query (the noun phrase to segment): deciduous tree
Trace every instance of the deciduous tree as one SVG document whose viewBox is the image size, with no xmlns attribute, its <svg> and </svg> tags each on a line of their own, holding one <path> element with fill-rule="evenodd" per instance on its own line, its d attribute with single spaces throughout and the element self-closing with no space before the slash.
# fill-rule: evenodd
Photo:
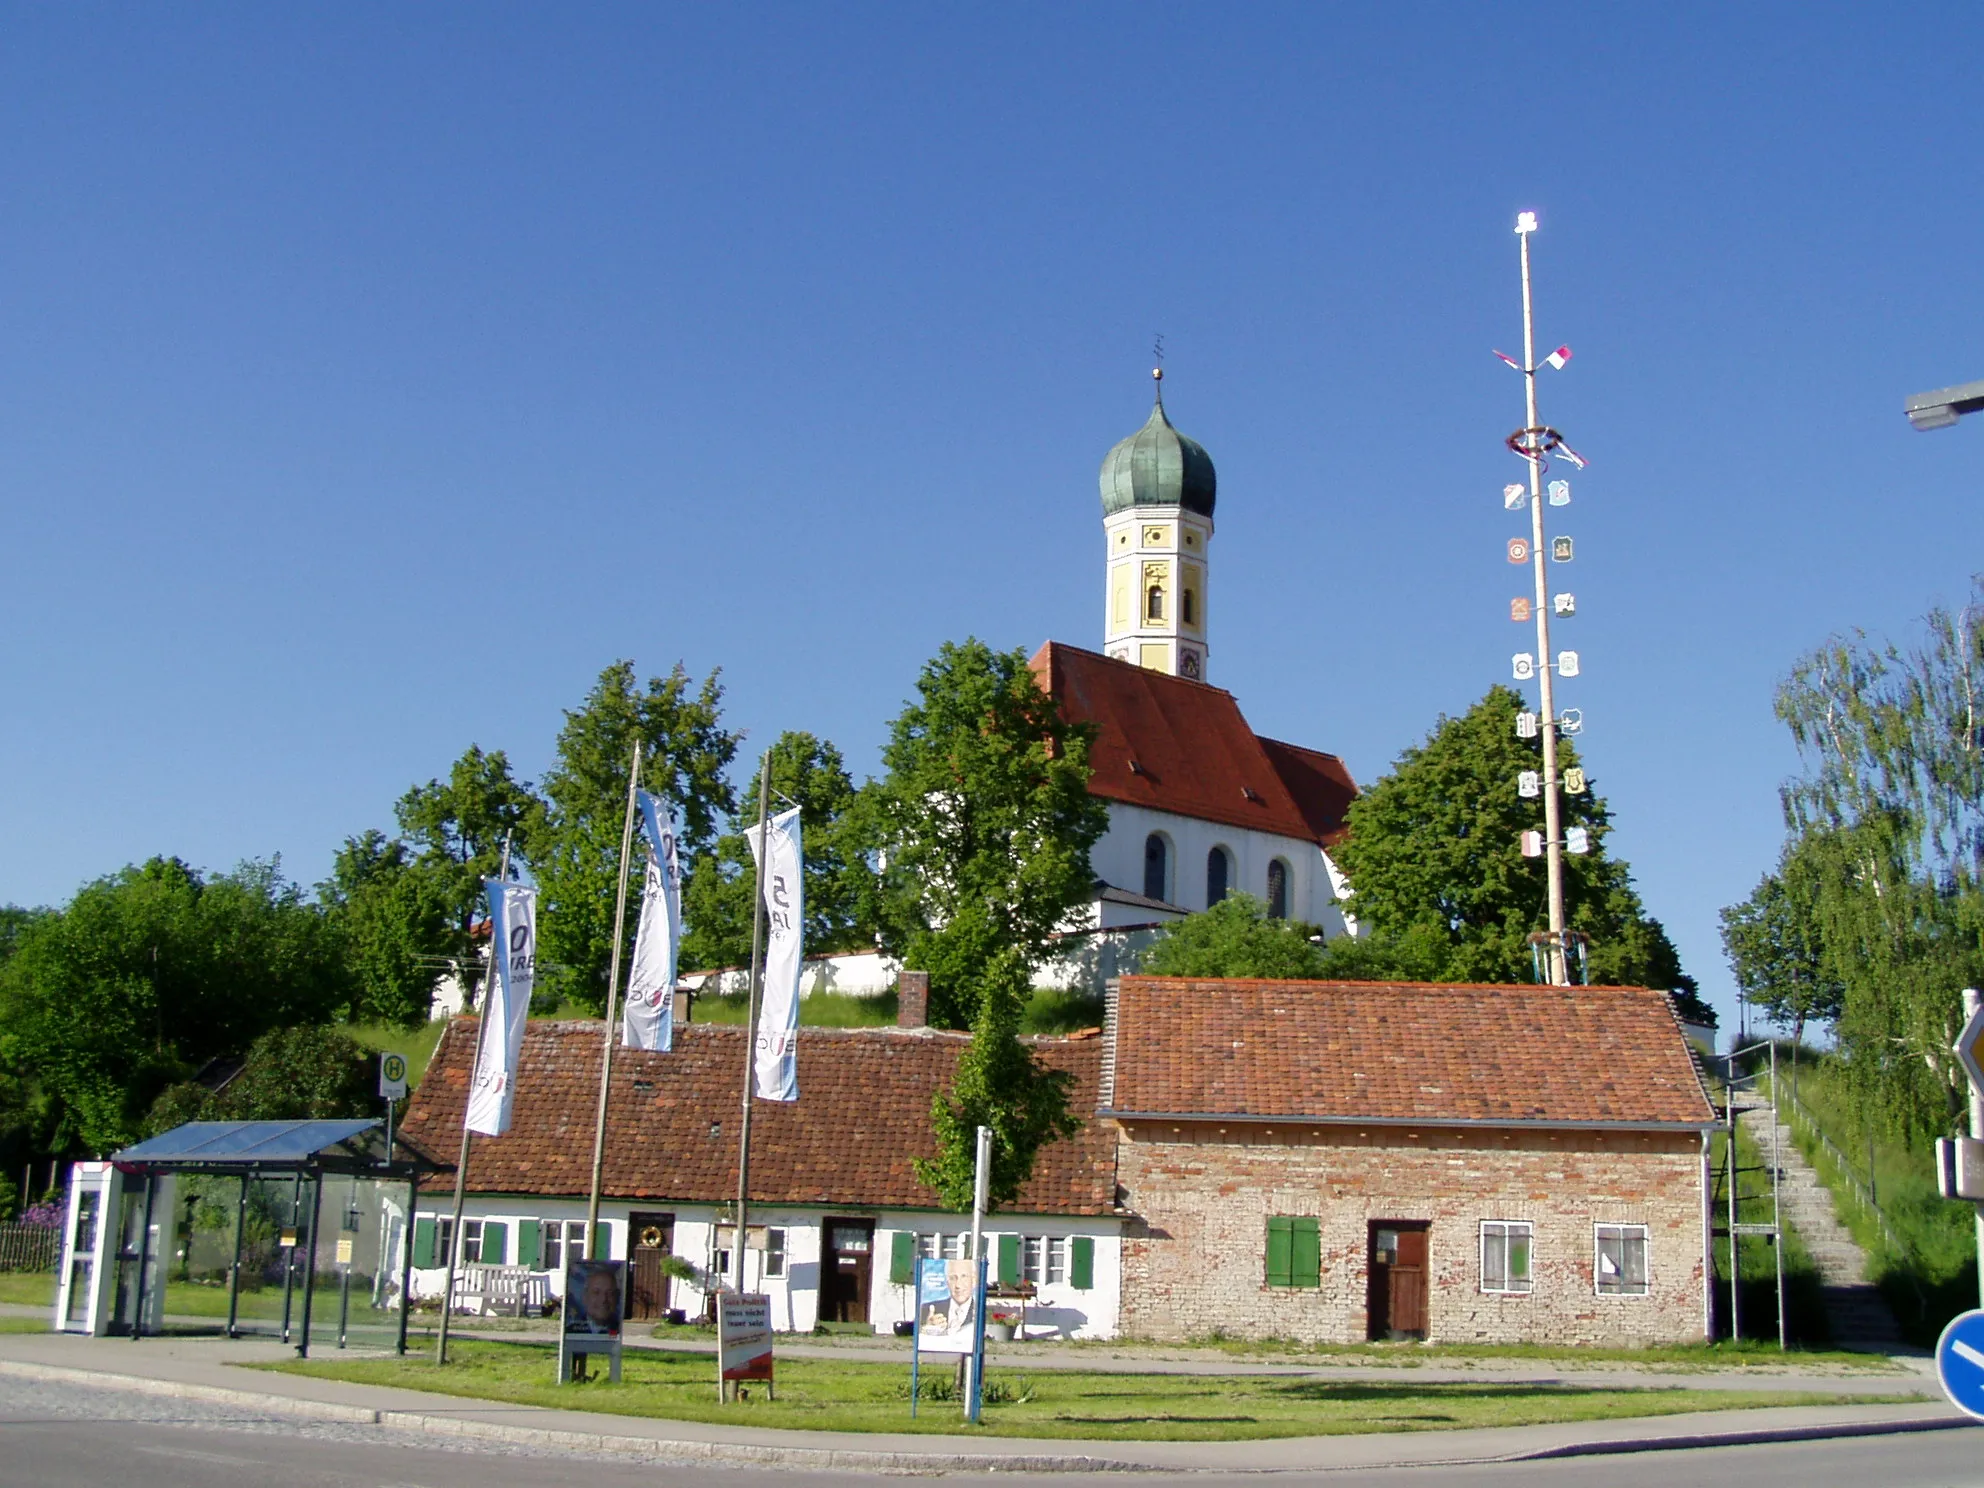
<svg viewBox="0 0 1984 1488">
<path fill-rule="evenodd" d="M 681 815 L 681 858 L 690 865 L 708 855 L 719 821 L 736 806 L 725 775 L 742 736 L 722 726 L 722 692 L 716 671 L 696 685 L 682 666 L 640 688 L 632 662 L 619 661 L 604 670 L 579 709 L 568 711 L 558 739 L 556 763 L 542 784 L 550 805 L 541 838 L 533 844 L 533 868 L 542 897 L 539 911 L 540 983 L 550 995 L 565 995 L 603 1011 L 610 964 L 623 823 L 634 741 L 643 742 L 643 783 L 669 797 Z M 628 867 L 638 887 L 639 854 Z M 636 917 L 629 914 L 625 932 L 631 942 Z"/>
<path fill-rule="evenodd" d="M 1520 834 L 1542 827 L 1541 803 L 1518 795 L 1519 772 L 1541 769 L 1540 741 L 1516 736 L 1516 717 L 1524 703 L 1513 691 L 1498 685 L 1463 715 L 1441 719 L 1423 744 L 1404 751 L 1390 772 L 1355 800 L 1347 813 L 1348 836 L 1333 850 L 1354 891 L 1350 906 L 1360 923 L 1442 981 L 1519 982 L 1535 979 L 1529 934 L 1548 927 L 1545 860 L 1521 855 Z M 1604 799 L 1592 788 L 1564 798 L 1563 824 L 1587 829 L 1592 851 L 1563 858 L 1566 925 L 1589 936 L 1591 981 L 1693 989 L 1663 928 L 1643 911 L 1625 862 L 1608 857 L 1603 846 L 1612 826 Z M 1559 750 L 1560 770 L 1578 765 L 1576 749 L 1565 740 Z"/>
<path fill-rule="evenodd" d="M 1090 728 L 1066 721 L 1032 674 L 1021 651 L 998 653 L 974 639 L 944 646 L 917 679 L 918 696 L 895 720 L 883 756 L 885 774 L 864 792 L 861 811 L 877 867 L 872 910 L 886 949 L 903 963 L 930 972 L 932 1023 L 960 1027 L 974 1022 L 988 966 L 1013 960 L 1031 969 L 1048 957 L 1052 935 L 1093 891 L 1089 852 L 1107 825 L 1106 807 L 1088 792 Z"/>
</svg>

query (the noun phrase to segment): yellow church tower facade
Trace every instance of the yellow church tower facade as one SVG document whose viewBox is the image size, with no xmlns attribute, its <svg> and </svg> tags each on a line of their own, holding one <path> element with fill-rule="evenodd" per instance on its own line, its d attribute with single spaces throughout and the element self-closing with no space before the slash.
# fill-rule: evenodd
<svg viewBox="0 0 1984 1488">
<path fill-rule="evenodd" d="M 1110 657 L 1192 680 L 1205 681 L 1208 655 L 1207 631 L 1208 557 L 1216 494 L 1216 476 L 1211 459 L 1202 446 L 1173 429 L 1163 408 L 1160 368 L 1155 405 L 1145 426 L 1110 449 L 1099 472 L 1107 550 L 1105 650 Z"/>
</svg>

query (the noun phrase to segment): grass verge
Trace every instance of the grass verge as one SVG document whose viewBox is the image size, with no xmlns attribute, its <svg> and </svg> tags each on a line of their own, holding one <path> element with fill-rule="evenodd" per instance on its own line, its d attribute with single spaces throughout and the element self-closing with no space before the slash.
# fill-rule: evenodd
<svg viewBox="0 0 1984 1488">
<path fill-rule="evenodd" d="M 1837 1403 L 1834 1396 L 1801 1392 L 1668 1389 L 1594 1389 L 1534 1384 L 1402 1384 L 1244 1376 L 1221 1377 L 1056 1371 L 1029 1374 L 994 1366 L 987 1372 L 989 1403 L 977 1433 L 993 1436 L 1098 1440 L 1221 1440 L 1530 1425 L 1761 1407 Z M 459 1343 L 448 1367 L 418 1357 L 296 1361 L 257 1366 L 282 1372 L 554 1408 L 689 1421 L 845 1432 L 967 1433 L 958 1405 L 926 1399 L 910 1419 L 907 1366 L 790 1359 L 779 1362 L 776 1401 L 761 1396 L 730 1406 L 715 1401 L 713 1360 L 707 1355 L 631 1349 L 624 1356 L 623 1383 L 557 1387 L 554 1348 L 476 1340 Z M 949 1380 L 942 1362 L 926 1376 Z"/>
<path fill-rule="evenodd" d="M 1884 1356 L 1795 1346 L 1781 1353 L 1773 1339 L 1722 1340 L 1635 1348 L 1512 1343 L 1450 1344 L 1403 1343 L 1307 1344 L 1292 1339 L 1236 1340 L 1215 1335 L 1193 1338 L 1186 1347 L 1216 1349 L 1231 1356 L 1290 1362 L 1346 1362 L 1403 1367 L 1451 1367 L 1476 1362 L 1523 1360 L 1590 1368 L 1613 1365 L 1669 1372 L 1820 1367 L 1860 1373 L 1908 1373 L 1905 1367 Z M 1099 1342 L 1057 1345 L 1121 1350 L 1122 1343 Z"/>
</svg>

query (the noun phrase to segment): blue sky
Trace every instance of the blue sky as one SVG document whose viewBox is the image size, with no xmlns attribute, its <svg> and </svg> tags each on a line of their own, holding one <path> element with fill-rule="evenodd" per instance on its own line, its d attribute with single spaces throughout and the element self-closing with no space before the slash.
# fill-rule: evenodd
<svg viewBox="0 0 1984 1488">
<path fill-rule="evenodd" d="M 1261 731 L 1342 753 L 1362 780 L 1508 673 L 1505 483 L 1521 385 L 1488 352 L 1520 337 L 1513 213 L 1534 208 L 1540 337 L 1578 354 L 1544 385 L 1544 411 L 1593 462 L 1560 526 L 1575 536 L 1583 748 L 1643 892 L 1712 996 L 1729 995 L 1714 917 L 1774 862 L 1788 746 L 1770 692 L 1799 653 L 1851 625 L 1903 637 L 1932 602 L 1962 602 L 1979 561 L 1984 427 L 1917 436 L 1900 416 L 1905 393 L 1984 375 L 1975 134 L 1984 13 L 1973 8 L 1462 6 L 436 6 L 6 6 L 0 13 L 0 620 L 0 901 L 60 902 L 86 879 L 159 851 L 215 867 L 270 853 L 311 883 L 344 835 L 389 822 L 392 799 L 477 742 L 540 774 L 561 717 L 608 661 L 725 670 L 731 719 L 761 741 L 788 727 L 830 736 L 865 773 L 921 662 L 947 638 L 1098 645 L 1103 601 L 1096 465 L 1146 414 L 1152 333 L 1167 337 L 1167 406 L 1219 465 L 1210 670 Z"/>
</svg>

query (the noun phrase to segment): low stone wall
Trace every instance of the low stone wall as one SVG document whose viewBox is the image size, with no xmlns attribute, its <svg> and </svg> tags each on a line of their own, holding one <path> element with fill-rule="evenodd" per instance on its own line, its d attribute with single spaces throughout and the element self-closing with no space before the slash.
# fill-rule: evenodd
<svg viewBox="0 0 1984 1488">
<path fill-rule="evenodd" d="M 1460 1130 L 1126 1121 L 1117 1167 L 1126 1207 L 1138 1217 L 1124 1231 L 1123 1332 L 1170 1341 L 1221 1331 L 1239 1337 L 1354 1342 L 1366 1339 L 1369 1231 L 1375 1221 L 1429 1221 L 1429 1339 L 1438 1342 L 1550 1342 L 1635 1346 L 1700 1338 L 1703 1332 L 1702 1175 L 1699 1138 L 1695 1133 L 1611 1133 L 1522 1129 Z M 1321 1239 L 1320 1286 L 1268 1287 L 1264 1236 L 1269 1216 L 1315 1216 Z M 1596 1224 L 1647 1225 L 1649 1288 L 1643 1296 L 1600 1296 L 1594 1286 Z M 1525 1294 L 1484 1293 L 1481 1286 L 1480 1224 L 1486 1220 L 1528 1221 L 1533 1228 L 1532 1290 Z"/>
</svg>

